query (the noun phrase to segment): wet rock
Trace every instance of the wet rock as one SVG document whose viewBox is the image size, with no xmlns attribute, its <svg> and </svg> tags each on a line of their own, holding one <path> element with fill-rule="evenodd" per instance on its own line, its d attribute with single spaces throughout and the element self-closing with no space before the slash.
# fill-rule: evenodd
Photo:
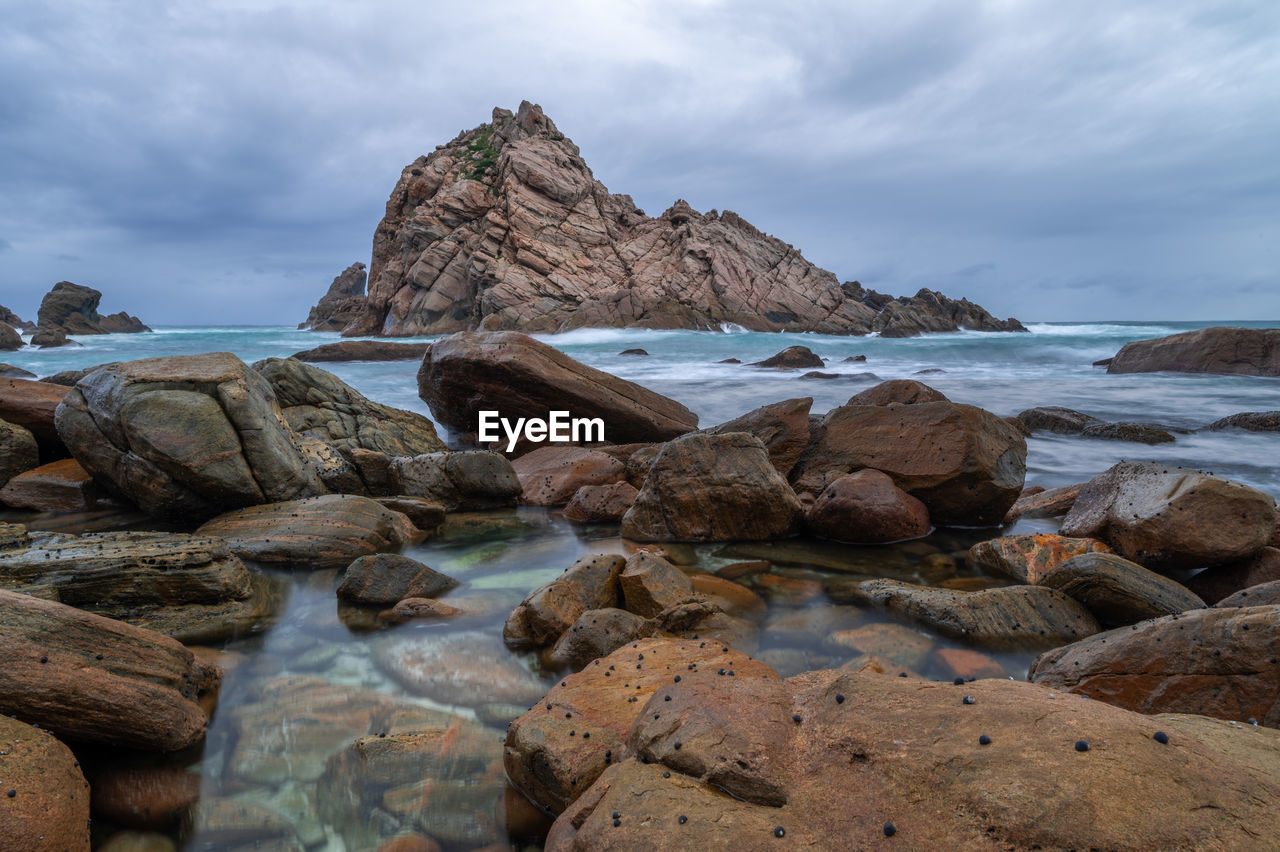
<svg viewBox="0 0 1280 852">
<path fill-rule="evenodd" d="M 626 481 L 638 489 L 643 487 L 644 481 L 665 444 L 657 444 L 655 445 L 648 445 L 636 450 L 626 459 Z"/>
<path fill-rule="evenodd" d="M 813 401 L 811 397 L 787 400 L 763 406 L 734 419 L 702 431 L 711 434 L 721 434 L 733 432 L 745 432 L 759 438 L 765 446 L 773 465 L 783 476 L 787 476 L 810 440 L 809 413 Z"/>
<path fill-rule="evenodd" d="M 1002 665 L 989 656 L 970 649 L 952 648 L 937 648 L 933 655 L 952 676 L 970 680 L 982 678 L 1004 678 L 1008 674 Z"/>
<path fill-rule="evenodd" d="M 876 623 L 832 631 L 823 642 L 825 648 L 843 656 L 856 655 L 855 664 L 860 665 L 869 658 L 885 661 L 894 669 L 916 670 L 922 666 L 932 651 L 934 644 L 930 638 L 907 626 L 894 623 Z"/>
<path fill-rule="evenodd" d="M 463 611 L 441 601 L 427 598 L 411 597 L 399 601 L 391 608 L 378 613 L 379 618 L 390 623 L 403 623 L 416 619 L 447 618 L 463 614 Z"/>
<path fill-rule="evenodd" d="M 652 696 L 678 686 L 674 676 L 691 677 L 691 667 L 712 674 L 720 683 L 778 677 L 767 665 L 714 642 L 649 638 L 627 645 L 576 674 L 568 675 L 508 729 L 504 753 L 505 770 L 514 785 L 537 804 L 557 814 L 583 793 L 608 766 L 623 761 L 631 753 L 626 738 L 629 727 Z M 713 675 L 722 669 L 726 675 Z"/>
<path fill-rule="evenodd" d="M 36 374 L 10 364 L 0 362 L 0 378 L 32 379 L 36 379 Z"/>
<path fill-rule="evenodd" d="M 1213 606 L 1220 608 L 1272 605 L 1280 605 L 1280 580 L 1272 580 L 1243 589 L 1225 598 Z"/>
<path fill-rule="evenodd" d="M 73 752 L 48 732 L 8 717 L 0 717 L 0 773 L 5 795 L 0 806 L 0 848 L 12 850 L 62 850 L 86 852 L 90 849 L 89 825 L 90 801 L 88 786 Z"/>
<path fill-rule="evenodd" d="M 851 405 L 887 405 L 892 403 L 903 404 L 949 401 L 943 393 L 919 381 L 907 379 L 896 379 L 882 382 L 851 397 L 846 404 Z"/>
<path fill-rule="evenodd" d="M 84 512 L 119 505 L 74 459 L 64 459 L 29 469 L 9 479 L 4 487 L 0 489 L 0 502 L 12 507 L 41 512 Z M 34 456 L 35 444 L 33 439 L 30 448 Z M 3 465 L 4 456 L 0 455 L 0 465 Z M 0 480 L 4 479 L 3 471 L 0 471 Z"/>
<path fill-rule="evenodd" d="M 1273 546 L 1268 546 L 1259 551 L 1256 555 L 1239 561 L 1209 568 L 1194 575 L 1185 581 L 1185 586 L 1209 604 L 1214 605 L 1231 595 L 1262 583 L 1280 580 L 1280 550 Z"/>
<path fill-rule="evenodd" d="M 425 696 L 443 703 L 467 706 L 497 702 L 530 704 L 545 690 L 545 684 L 524 666 L 496 637 L 477 631 L 459 633 L 394 635 L 381 642 L 375 650 L 375 660 L 382 669 L 413 694 Z"/>
<path fill-rule="evenodd" d="M 107 362 L 105 363 L 82 368 L 65 370 L 40 378 L 39 382 L 61 385 L 69 388 L 75 386 L 80 380 L 93 371 L 102 367 L 115 366 L 121 362 Z"/>
<path fill-rule="evenodd" d="M 692 593 L 692 586 L 687 576 L 664 559 L 649 552 L 640 551 L 628 558 L 623 569 L 618 576 L 618 584 L 624 608 L 630 612 L 646 617 L 656 616 L 668 607 L 678 604 Z"/>
<path fill-rule="evenodd" d="M 7 558 L 7 551 L 30 546 L 31 540 L 24 525 L 0 522 L 0 550 Z"/>
<path fill-rule="evenodd" d="M 270 358 L 254 363 L 252 368 L 268 381 L 290 426 L 299 434 L 316 438 L 345 453 L 357 448 L 398 456 L 414 456 L 442 451 L 445 447 L 430 420 L 422 415 L 371 401 L 333 374 L 295 359 Z"/>
<path fill-rule="evenodd" d="M 776 471 L 761 440 L 743 432 L 717 435 L 694 434 L 667 443 L 649 470 L 640 493 L 622 520 L 622 535 L 637 541 L 725 541 L 739 539 L 769 539 L 789 536 L 795 532 L 801 519 L 801 505 L 784 478 Z"/>
<path fill-rule="evenodd" d="M 868 467 L 890 475 L 895 485 L 925 503 L 935 525 L 995 526 L 1018 497 L 1025 482 L 1026 441 L 1004 421 L 981 408 L 942 401 L 910 404 L 846 405 L 832 410 L 817 421 L 810 444 L 790 475 L 795 491 L 819 493 L 841 476 Z"/>
<path fill-rule="evenodd" d="M 1043 490 L 1029 494 L 1025 490 L 1005 515 L 1002 523 L 1009 524 L 1022 517 L 1033 518 L 1059 517 L 1068 514 L 1084 483 L 1079 483 L 1058 488 Z"/>
<path fill-rule="evenodd" d="M 1240 429 L 1248 431 L 1265 432 L 1280 431 L 1280 411 L 1268 411 L 1264 412 L 1247 412 L 1235 414 L 1215 421 L 1205 428 L 1214 431 L 1218 431 L 1226 429 Z"/>
<path fill-rule="evenodd" d="M 604 453 L 580 447 L 548 445 L 521 456 L 511 463 L 523 489 L 522 500 L 526 504 L 540 506 L 552 506 L 566 504 L 580 488 L 590 486 L 605 486 L 623 481 L 625 467 L 623 463 Z"/>
<path fill-rule="evenodd" d="M 834 380 L 840 378 L 840 374 L 818 371 L 810 371 L 801 375 L 800 379 Z"/>
<path fill-rule="evenodd" d="M 329 343 L 293 354 L 290 358 L 309 363 L 365 361 L 372 362 L 418 361 L 425 355 L 430 343 L 401 343 L 386 341 L 361 339 Z"/>
<path fill-rule="evenodd" d="M 351 265 L 334 278 L 325 294 L 316 305 L 310 309 L 307 319 L 297 328 L 315 331 L 341 331 L 364 313 L 368 305 L 366 294 L 367 275 L 365 263 L 356 262 Z M 350 341 L 354 343 L 364 343 L 367 341 Z M 334 347 L 339 344 L 327 344 Z"/>
<path fill-rule="evenodd" d="M 596 523 L 619 522 L 634 502 L 639 491 L 627 481 L 605 485 L 586 485 L 577 490 L 564 508 L 563 513 L 566 518 L 582 523 Z"/>
<path fill-rule="evenodd" d="M 1101 419 L 1073 409 L 1063 407 L 1048 406 L 1027 409 L 1018 413 L 1015 417 L 1031 432 L 1044 431 L 1059 434 L 1078 435 L 1087 427 L 1105 424 Z"/>
<path fill-rule="evenodd" d="M 1029 678 L 1039 684 L 1083 694 L 1098 700 L 1143 713 L 1192 713 L 1237 721 L 1254 718 L 1262 725 L 1280 728 L 1280 667 L 1273 662 L 1280 637 L 1280 606 L 1261 606 L 1230 609 L 1198 609 L 1114 630 L 1044 653 L 1032 663 Z"/>
<path fill-rule="evenodd" d="M 162 831 L 175 828 L 186 809 L 196 802 L 200 793 L 200 775 L 179 767 L 163 766 L 109 766 L 95 771 L 91 777 L 91 799 L 93 815 L 97 819 L 132 828 Z"/>
<path fill-rule="evenodd" d="M 1065 561 L 1081 554 L 1094 553 L 1112 553 L 1111 548 L 1101 541 L 1089 538 L 1072 538 L 1045 533 L 1004 536 L 977 543 L 968 551 L 967 563 L 972 568 L 979 568 L 1022 583 L 1033 585 L 1041 584 L 1046 576 L 1058 569 Z"/>
<path fill-rule="evenodd" d="M 0 643 L 6 650 L 6 663 L 0 667 L 0 711 L 52 730 L 68 740 L 146 750 L 174 751 L 201 741 L 208 719 L 196 701 L 204 693 L 217 691 L 222 670 L 203 663 L 179 643 L 157 633 L 57 603 L 7 591 L 0 592 Z"/>
<path fill-rule="evenodd" d="M 3 487 L 15 477 L 38 466 L 39 462 L 38 446 L 32 433 L 27 429 L 0 419 L 0 502 L 13 505 L 7 498 Z"/>
<path fill-rule="evenodd" d="M 337 591 L 338 597 L 359 603 L 385 605 L 394 604 L 406 598 L 433 598 L 457 586 L 457 580 L 434 570 L 425 564 L 398 554 L 379 553 L 359 557 L 350 563 L 343 573 Z"/>
<path fill-rule="evenodd" d="M 690 584 L 694 592 L 708 596 L 712 602 L 729 615 L 752 621 L 760 621 L 765 615 L 767 607 L 765 601 L 747 587 L 724 577 L 710 574 L 697 574 L 689 577 Z"/>
<path fill-rule="evenodd" d="M 57 432 L 83 468 L 100 481 L 109 484 L 150 514 L 183 517 L 208 517 L 228 509 L 318 495 L 326 490 L 300 449 L 297 435 L 285 421 L 269 384 L 234 356 L 226 353 L 144 359 L 101 368 L 83 377 L 57 409 Z"/>
<path fill-rule="evenodd" d="M 817 535 L 842 541 L 872 543 L 890 542 L 923 537 L 932 530 L 927 509 L 923 503 L 895 486 L 891 478 L 878 470 L 864 469 L 855 473 L 841 476 L 828 485 L 806 513 L 806 523 L 811 532 Z"/>
<path fill-rule="evenodd" d="M 631 356 L 640 356 L 642 357 L 650 355 L 647 351 L 641 348 L 632 348 L 621 351 L 618 355 Z"/>
<path fill-rule="evenodd" d="M 188 810 L 183 819 L 184 845 L 199 849 L 240 850 L 267 850 L 271 852 L 302 852 L 303 847 L 298 843 L 293 825 L 277 812 L 246 797 L 237 799 L 204 797 Z"/>
<path fill-rule="evenodd" d="M 561 635 L 549 653 L 548 660 L 555 667 L 577 671 L 598 658 L 604 657 L 630 642 L 653 635 L 659 629 L 654 621 L 621 609 L 613 608 L 587 610 L 578 618 L 577 622 Z"/>
<path fill-rule="evenodd" d="M 1150 618 L 1201 608 L 1205 605 L 1204 601 L 1180 584 L 1114 554 L 1103 552 L 1093 552 L 1070 558 L 1038 579 L 1038 584 L 1061 591 L 1081 603 L 1107 628 L 1128 625 Z"/>
<path fill-rule="evenodd" d="M 392 486 L 397 494 L 426 498 L 442 504 L 448 511 L 469 511 L 513 506 L 522 492 L 522 486 L 511 463 L 498 453 L 483 451 L 431 453 L 412 457 L 391 459 L 389 467 Z"/>
<path fill-rule="evenodd" d="M 1242 484 L 1193 470 L 1144 462 L 1120 462 L 1085 484 L 1061 526 L 1063 535 L 1101 538 L 1127 559 L 1156 570 L 1205 567 L 1245 558 L 1259 551 L 1268 541 L 1275 523 L 1275 504 L 1270 496 Z"/>
<path fill-rule="evenodd" d="M 841 360 L 845 363 L 859 363 L 866 362 L 867 358 L 866 355 L 859 355 L 849 356 Z"/>
<path fill-rule="evenodd" d="M 0 321 L 0 351 L 16 351 L 26 345 L 18 331 L 3 321 Z M 31 374 L 24 376 L 15 374 L 8 371 L 19 369 L 4 365 L 9 369 L 0 373 L 0 375 L 11 375 L 18 378 L 35 377 Z"/>
<path fill-rule="evenodd" d="M 828 590 L 838 602 L 873 606 L 894 615 L 911 620 L 939 634 L 988 648 L 1008 648 L 1049 647 L 1066 644 L 1096 633 L 1101 629 L 1092 615 L 1080 604 L 1060 591 L 1038 586 L 1011 586 L 972 592 L 965 592 L 912 585 L 891 580 L 869 580 L 848 588 L 838 596 L 835 589 Z"/>
<path fill-rule="evenodd" d="M 615 607 L 619 602 L 617 579 L 627 562 L 619 555 L 595 554 L 581 557 L 558 578 L 531 593 L 512 611 L 503 628 L 503 639 L 509 646 L 519 649 L 537 648 L 551 645 L 588 610 Z"/>
<path fill-rule="evenodd" d="M 697 428 L 697 417 L 683 405 L 640 386 L 585 365 L 527 335 L 515 332 L 464 332 L 433 342 L 418 374 L 419 396 L 430 405 L 434 419 L 456 432 L 475 433 L 478 429 L 478 412 L 483 409 L 500 411 L 505 418 L 533 417 L 547 419 L 552 410 L 568 410 L 576 418 L 601 418 L 606 425 L 605 439 L 617 443 L 668 440 Z"/>
<path fill-rule="evenodd" d="M 0 378 L 0 419 L 30 431 L 37 441 L 44 458 L 50 460 L 66 456 L 66 450 L 58 435 L 55 423 L 55 411 L 67 394 L 67 388 L 36 381 L 11 378 Z"/>
<path fill-rule="evenodd" d="M 1126 343 L 1107 366 L 1108 374 L 1164 371 L 1265 376 L 1280 376 L 1280 330 L 1224 327 L 1213 327 L 1164 337 Z"/>
<path fill-rule="evenodd" d="M 326 495 L 321 497 L 256 506 L 223 514 L 203 524 L 196 533 L 223 538 L 232 552 L 243 558 L 258 562 L 319 568 L 344 566 L 360 556 L 398 550 L 415 539 L 419 532 L 405 516 L 387 509 L 372 499 L 351 495 Z"/>
<path fill-rule="evenodd" d="M 38 330 L 78 335 L 147 332 L 152 331 L 138 319 L 123 312 L 101 318 L 97 310 L 102 294 L 97 290 L 65 281 L 56 283 L 43 298 L 38 310 L 37 323 Z"/>
<path fill-rule="evenodd" d="M 177 852 L 177 847 L 173 839 L 166 835 L 158 832 L 125 830 L 113 833 L 102 845 L 98 847 L 98 852 Z"/>
<path fill-rule="evenodd" d="M 1174 442 L 1177 438 L 1168 431 L 1146 424 L 1131 422 L 1095 423 L 1085 427 L 1080 433 L 1082 437 L 1136 442 L 1151 445 Z"/>
<path fill-rule="evenodd" d="M 429 531 L 434 530 L 445 522 L 446 511 L 443 505 L 435 501 L 420 497 L 396 496 L 374 498 L 382 505 L 392 511 L 401 513 L 407 517 L 420 529 Z"/>
<path fill-rule="evenodd" d="M 805 346 L 797 345 L 787 348 L 764 360 L 749 364 L 749 366 L 778 369 L 796 369 L 812 367 L 823 367 L 823 360 Z"/>
</svg>

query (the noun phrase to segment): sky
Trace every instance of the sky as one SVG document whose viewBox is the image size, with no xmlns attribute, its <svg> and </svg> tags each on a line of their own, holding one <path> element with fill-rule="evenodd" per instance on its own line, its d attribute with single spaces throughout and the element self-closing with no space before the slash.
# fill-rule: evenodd
<svg viewBox="0 0 1280 852">
<path fill-rule="evenodd" d="M 50 285 L 64 279 L 101 289 L 103 312 L 129 311 L 152 325 L 297 323 L 347 264 L 369 260 L 372 234 L 403 166 L 523 98 L 537 103 L 576 144 L 598 179 L 655 216 L 680 197 L 699 210 L 731 209 L 841 278 L 897 295 L 930 287 L 1027 321 L 1280 319 L 1280 3 L 1056 0 L 793 2 L 533 2 L 441 3 L 94 0 L 0 1 L 0 302 L 30 319 Z"/>
</svg>

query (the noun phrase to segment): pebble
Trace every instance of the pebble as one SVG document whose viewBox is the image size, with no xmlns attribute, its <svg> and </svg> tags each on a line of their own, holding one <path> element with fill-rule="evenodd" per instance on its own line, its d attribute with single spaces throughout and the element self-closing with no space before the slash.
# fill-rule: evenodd
<svg viewBox="0 0 1280 852">
<path fill-rule="evenodd" d="M 775 837 L 781 838 L 785 836 L 785 829 L 781 826 L 776 826 L 773 832 Z"/>
<path fill-rule="evenodd" d="M 1075 749 L 1079 752 L 1085 752 L 1089 750 L 1090 746 L 1088 742 L 1084 740 L 1078 740 L 1075 744 Z"/>
<path fill-rule="evenodd" d="M 971 695 L 967 695 L 962 699 L 962 703 L 966 705 L 973 705 L 976 699 Z"/>
<path fill-rule="evenodd" d="M 1163 744 L 1167 744 L 1169 741 L 1169 737 L 1164 731 L 1158 731 L 1153 734 L 1153 739 L 1157 742 Z"/>
<path fill-rule="evenodd" d="M 979 737 L 979 745 L 989 745 L 992 741 L 988 735 L 984 734 Z"/>
<path fill-rule="evenodd" d="M 884 823 L 883 830 L 885 837 L 892 837 L 896 832 L 896 827 L 891 821 Z"/>
</svg>

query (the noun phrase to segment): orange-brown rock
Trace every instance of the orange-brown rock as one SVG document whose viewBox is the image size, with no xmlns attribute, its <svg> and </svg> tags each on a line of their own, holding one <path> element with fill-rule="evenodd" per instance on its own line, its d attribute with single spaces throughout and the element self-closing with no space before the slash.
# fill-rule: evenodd
<svg viewBox="0 0 1280 852">
<path fill-rule="evenodd" d="M 10 479 L 0 490 L 0 502 L 12 507 L 42 512 L 84 512 L 119 504 L 73 459 L 63 459 L 30 469 Z"/>
<path fill-rule="evenodd" d="M 810 396 L 769 404 L 753 410 L 739 417 L 702 431 L 712 434 L 719 434 L 731 432 L 744 432 L 754 435 L 764 443 L 773 464 L 784 477 L 788 475 L 810 440 L 809 413 L 813 400 Z"/>
<path fill-rule="evenodd" d="M 822 537 L 851 542 L 882 543 L 923 537 L 932 530 L 927 508 L 921 501 L 895 486 L 891 477 L 876 470 L 864 469 L 839 477 L 827 486 L 806 513 L 806 524 L 811 532 Z"/>
<path fill-rule="evenodd" d="M 549 646 L 587 610 L 614 607 L 618 602 L 617 579 L 627 562 L 617 555 L 595 554 L 581 557 L 559 577 L 533 592 L 511 612 L 504 626 L 503 639 L 511 647 L 519 649 Z"/>
<path fill-rule="evenodd" d="M 523 489 L 522 499 L 525 504 L 540 506 L 553 506 L 567 503 L 581 487 L 606 486 L 623 481 L 625 468 L 623 463 L 599 451 L 575 446 L 547 445 L 514 459 L 512 465 Z"/>
<path fill-rule="evenodd" d="M 565 517 L 574 521 L 585 523 L 620 522 L 640 491 L 628 482 L 624 481 L 606 485 L 591 485 L 583 486 L 576 491 L 563 511 Z"/>
<path fill-rule="evenodd" d="M 401 623 L 420 618 L 446 618 L 462 614 L 464 611 L 438 600 L 426 598 L 406 598 L 399 601 L 391 608 L 378 613 L 378 618 L 391 623 Z"/>
<path fill-rule="evenodd" d="M 15 477 L 33 469 L 39 465 L 39 451 L 37 443 L 31 432 L 23 427 L 0 419 L 0 503 L 6 503 L 3 487 Z"/>
<path fill-rule="evenodd" d="M 1169 578 L 1151 571 L 1112 553 L 1092 552 L 1073 557 L 1038 579 L 1037 584 L 1061 591 L 1084 605 L 1098 620 L 1101 625 L 1108 628 L 1131 624 L 1147 619 L 1204 607 L 1204 601 L 1185 587 Z"/>
<path fill-rule="evenodd" d="M 50 733 L 3 715 L 0 719 L 0 779 L 0 848 L 8 850 L 56 850 L 60 852 L 88 852 L 90 845 L 89 829 L 90 795 L 78 761 L 70 750 Z"/>
<path fill-rule="evenodd" d="M 1023 492 L 1006 514 L 1003 523 L 1008 524 L 1022 517 L 1031 518 L 1059 517 L 1068 514 L 1084 483 L 1079 483 L 1052 489 L 1045 489 L 1032 493 Z"/>
<path fill-rule="evenodd" d="M 359 603 L 384 605 L 395 604 L 407 598 L 433 598 L 457 586 L 457 581 L 416 560 L 395 553 L 376 553 L 358 557 L 348 565 L 341 576 L 337 591 L 337 597 Z"/>
<path fill-rule="evenodd" d="M 851 405 L 868 405 L 909 404 L 944 401 L 950 401 L 943 393 L 917 380 L 899 379 L 882 382 L 851 397 L 846 404 Z"/>
<path fill-rule="evenodd" d="M 68 393 L 68 388 L 43 382 L 14 378 L 0 377 L 0 419 L 27 429 L 36 438 L 47 461 L 67 454 L 55 426 L 55 411 Z"/>
<path fill-rule="evenodd" d="M 1269 605 L 1280 605 L 1280 580 L 1273 580 L 1245 588 L 1225 598 L 1214 605 L 1215 607 L 1224 608 Z"/>
<path fill-rule="evenodd" d="M 1034 533 L 1004 536 L 977 543 L 970 548 L 967 560 L 970 565 L 1025 584 L 1036 585 L 1070 558 L 1087 553 L 1112 553 L 1111 548 L 1103 542 L 1088 538 L 1072 538 L 1046 533 Z"/>
<path fill-rule="evenodd" d="M 200 775 L 179 767 L 165 766 L 126 766 L 122 767 L 105 767 L 93 773 L 91 788 L 92 811 L 95 818 L 123 826 L 140 829 L 167 830 L 176 826 L 184 810 L 198 799 L 200 792 Z"/>
<path fill-rule="evenodd" d="M 1280 376 L 1280 330 L 1227 327 L 1213 327 L 1163 337 L 1126 343 L 1107 365 L 1107 373 L 1136 373 L 1162 371 L 1270 376 Z"/>
<path fill-rule="evenodd" d="M 1269 545 L 1250 558 L 1235 562 L 1208 568 L 1187 579 L 1184 584 L 1207 603 L 1215 605 L 1228 596 L 1262 583 L 1280 580 L 1280 549 Z"/>
<path fill-rule="evenodd" d="M 1255 718 L 1259 724 L 1280 728 L 1280 666 L 1276 661 L 1280 640 L 1280 606 L 1199 609 L 1105 632 L 1043 654 L 1032 664 L 1029 676 L 1034 682 L 1066 690 L 1143 713 L 1192 713 L 1239 721 Z"/>
</svg>

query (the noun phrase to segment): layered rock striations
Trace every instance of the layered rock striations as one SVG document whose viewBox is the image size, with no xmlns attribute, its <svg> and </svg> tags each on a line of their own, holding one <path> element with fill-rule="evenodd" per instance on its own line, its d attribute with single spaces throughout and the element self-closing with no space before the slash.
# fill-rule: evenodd
<svg viewBox="0 0 1280 852">
<path fill-rule="evenodd" d="M 864 334 L 875 331 L 894 336 L 969 328 L 987 330 L 1024 330 L 1016 320 L 999 321 L 978 306 L 922 289 L 915 297 L 897 299 L 868 291 L 810 263 L 791 245 L 765 234 L 731 211 L 700 213 L 681 200 L 656 218 L 649 217 L 626 195 L 611 193 L 595 178 L 575 146 L 537 106 L 524 101 L 516 113 L 495 108 L 491 121 L 464 133 L 403 169 L 374 237 L 367 306 L 343 331 L 346 336 L 443 334 L 472 329 L 553 332 L 585 327 L 715 328 L 731 322 L 753 330 Z"/>
</svg>

